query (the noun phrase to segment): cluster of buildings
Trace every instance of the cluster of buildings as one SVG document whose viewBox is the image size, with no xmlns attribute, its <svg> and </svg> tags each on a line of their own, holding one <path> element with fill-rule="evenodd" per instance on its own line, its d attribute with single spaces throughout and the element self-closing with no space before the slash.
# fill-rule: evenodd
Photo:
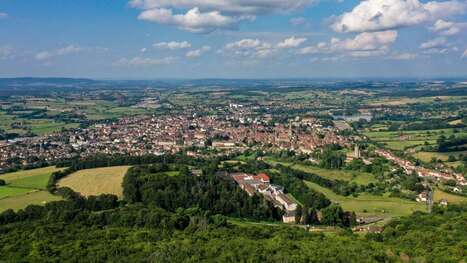
<svg viewBox="0 0 467 263">
<path fill-rule="evenodd" d="M 252 196 L 258 193 L 264 196 L 268 200 L 272 202 L 277 207 L 284 211 L 283 222 L 288 223 L 295 223 L 295 213 L 297 209 L 298 205 L 296 202 L 291 199 L 288 195 L 284 193 L 284 188 L 280 186 L 276 185 L 270 184 L 270 179 L 268 175 L 264 173 L 261 173 L 256 175 L 244 173 L 233 173 L 229 175 L 239 186 L 243 190 Z"/>
<path fill-rule="evenodd" d="M 467 186 L 467 181 L 462 174 L 450 172 L 451 171 L 437 171 L 414 165 L 413 163 L 407 160 L 401 158 L 386 150 L 381 149 L 377 149 L 375 152 L 376 154 L 393 162 L 405 170 L 406 173 L 409 174 L 416 173 L 420 177 L 426 178 L 430 178 L 441 181 L 455 180 L 459 185 L 463 186 Z"/>
<path fill-rule="evenodd" d="M 244 118 L 232 116 L 205 116 L 201 117 L 190 115 L 185 116 L 143 117 L 127 117 L 111 123 L 98 124 L 86 129 L 76 129 L 54 133 L 44 136 L 0 142 L 0 168 L 8 167 L 12 163 L 17 164 L 32 165 L 36 162 L 44 161 L 51 162 L 76 156 L 86 157 L 97 153 L 110 154 L 125 154 L 135 156 L 150 154 L 161 155 L 167 153 L 174 153 L 186 149 L 191 149 L 189 154 L 196 155 L 194 149 L 207 147 L 220 150 L 224 153 L 241 151 L 251 146 L 296 150 L 303 153 L 309 153 L 324 145 L 331 144 L 350 145 L 349 139 L 338 134 L 336 129 L 332 127 L 323 127 L 316 119 L 303 119 L 284 124 L 270 122 L 265 118 Z"/>
</svg>

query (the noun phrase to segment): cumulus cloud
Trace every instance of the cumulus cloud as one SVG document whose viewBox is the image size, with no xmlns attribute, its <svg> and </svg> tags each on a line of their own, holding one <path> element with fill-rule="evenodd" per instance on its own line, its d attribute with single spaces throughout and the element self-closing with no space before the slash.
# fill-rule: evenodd
<svg viewBox="0 0 467 263">
<path fill-rule="evenodd" d="M 189 51 L 186 53 L 186 57 L 189 58 L 194 58 L 199 57 L 205 53 L 211 50 L 211 47 L 209 46 L 203 46 L 202 48 L 194 50 Z"/>
<path fill-rule="evenodd" d="M 288 38 L 277 44 L 277 47 L 280 48 L 297 48 L 307 40 L 307 38 L 297 38 L 293 36 L 293 37 Z"/>
<path fill-rule="evenodd" d="M 84 50 L 83 49 L 83 48 L 74 45 L 70 45 L 56 50 L 48 51 L 43 51 L 36 54 L 35 57 L 38 60 L 46 60 L 55 57 L 78 53 Z"/>
<path fill-rule="evenodd" d="M 3 12 L 0 12 L 0 19 L 4 19 L 8 18 L 8 14 Z"/>
<path fill-rule="evenodd" d="M 333 38 L 328 42 L 321 42 L 315 45 L 302 48 L 299 52 L 299 54 L 308 54 L 331 53 L 341 52 L 356 57 L 364 57 L 380 55 L 387 53 L 390 48 L 390 45 L 396 41 L 398 35 L 397 31 L 390 30 L 392 31 L 372 32 L 367 32 L 361 33 L 352 38 L 345 39 Z"/>
<path fill-rule="evenodd" d="M 268 57 L 274 53 L 275 51 L 272 44 L 267 42 L 262 41 L 258 39 L 243 39 L 238 41 L 226 44 L 224 48 L 219 52 L 228 56 L 241 56 L 257 58 L 264 58 Z"/>
<path fill-rule="evenodd" d="M 300 9 L 314 2 L 314 0 L 257 0 L 253 1 L 249 0 L 131 0 L 130 5 L 137 8 L 143 9 L 166 8 L 189 9 L 197 7 L 203 10 L 214 11 L 212 10 L 233 14 L 248 14 L 261 15 L 276 12 L 285 12 Z"/>
<path fill-rule="evenodd" d="M 336 18 L 331 27 L 338 32 L 355 32 L 378 31 L 401 28 L 415 25 L 448 17 L 453 15 L 464 14 L 467 9 L 467 2 L 456 1 L 456 0 L 440 2 L 434 1 L 422 3 L 417 0 L 366 0 L 361 2 L 351 11 L 347 12 Z"/>
<path fill-rule="evenodd" d="M 447 21 L 440 19 L 434 23 L 433 27 L 430 28 L 431 30 L 445 36 L 450 36 L 458 34 L 462 31 L 467 29 L 467 23 L 463 22 L 458 22 L 460 23 Z"/>
<path fill-rule="evenodd" d="M 128 59 L 129 58 L 123 58 L 114 63 L 114 65 L 119 66 L 150 66 L 159 65 L 170 64 L 177 60 L 177 57 L 154 58 L 136 57 Z"/>
<path fill-rule="evenodd" d="M 158 8 L 146 10 L 141 13 L 138 18 L 143 20 L 160 23 L 161 24 L 173 25 L 183 30 L 198 33 L 204 33 L 213 31 L 217 29 L 233 29 L 237 27 L 237 23 L 241 20 L 246 18 L 243 17 L 239 18 L 235 18 L 223 15 L 217 11 L 201 12 L 199 8 L 196 7 L 191 9 L 184 14 L 173 14 L 172 9 Z"/>
<path fill-rule="evenodd" d="M 459 49 L 451 43 L 449 43 L 447 39 L 444 37 L 439 37 L 434 39 L 424 42 L 420 44 L 419 48 L 423 50 L 423 53 L 428 54 L 443 54 L 447 53 L 451 51 L 456 51 Z"/>
<path fill-rule="evenodd" d="M 461 57 L 463 58 L 467 58 L 467 48 L 463 53 Z"/>
<path fill-rule="evenodd" d="M 192 44 L 186 41 L 180 42 L 172 41 L 170 42 L 162 42 L 153 44 L 153 47 L 160 48 L 170 49 L 173 50 L 180 49 L 184 49 L 191 48 Z"/>
<path fill-rule="evenodd" d="M 257 15 L 263 15 L 273 13 L 281 13 L 302 8 L 316 0 L 257 0 L 253 1 L 249 0 L 130 0 L 130 6 L 144 10 L 139 14 L 139 19 L 164 24 L 176 26 L 181 29 L 193 32 L 203 33 L 213 31 L 217 29 L 236 29 L 240 21 L 251 21 L 255 19 Z M 187 13 L 173 14 L 174 10 L 187 11 Z"/>
</svg>

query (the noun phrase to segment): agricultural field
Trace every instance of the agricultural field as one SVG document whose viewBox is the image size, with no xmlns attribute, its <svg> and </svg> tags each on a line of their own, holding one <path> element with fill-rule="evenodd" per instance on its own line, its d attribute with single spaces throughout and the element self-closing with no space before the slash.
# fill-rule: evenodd
<svg viewBox="0 0 467 263">
<path fill-rule="evenodd" d="M 414 157 L 424 162 L 429 162 L 433 159 L 431 158 L 435 158 L 444 162 L 446 162 L 448 159 L 450 155 L 457 157 L 462 154 L 467 154 L 467 151 L 462 151 L 458 152 L 442 152 L 444 153 L 438 152 L 418 152 L 414 154 Z"/>
<path fill-rule="evenodd" d="M 332 180 L 341 180 L 345 181 L 354 182 L 361 185 L 366 185 L 372 182 L 376 182 L 375 178 L 372 174 L 363 172 L 356 171 L 338 170 L 331 170 L 309 165 L 298 164 L 294 164 L 285 162 L 279 162 L 270 160 L 266 160 L 271 164 L 280 164 L 286 166 L 309 173 L 312 173 L 324 178 Z"/>
<path fill-rule="evenodd" d="M 0 212 L 9 209 L 21 209 L 31 204 L 42 204 L 45 202 L 62 199 L 60 197 L 52 195 L 47 192 L 46 188 L 49 178 L 52 173 L 61 169 L 52 166 L 48 167 L 22 171 L 0 175 L 0 178 L 6 181 L 7 185 L 5 186 L 0 186 Z"/>
<path fill-rule="evenodd" d="M 344 210 L 355 211 L 356 214 L 360 216 L 380 216 L 387 219 L 395 217 L 407 216 L 411 214 L 415 211 L 426 211 L 426 206 L 423 204 L 398 198 L 389 197 L 385 195 L 379 196 L 368 194 L 361 194 L 357 197 L 348 196 L 348 197 L 337 195 L 329 189 L 323 187 L 311 182 L 305 181 L 306 185 L 312 189 L 322 193 L 331 200 L 340 204 Z"/>
<path fill-rule="evenodd" d="M 437 139 L 442 135 L 447 137 L 454 134 L 454 129 L 441 129 L 437 130 L 430 130 L 408 131 L 368 131 L 361 133 L 374 141 L 386 144 L 387 147 L 394 150 L 404 150 L 408 148 L 414 148 L 417 146 L 424 146 L 426 141 L 430 145 L 435 144 Z M 461 135 L 467 135 L 467 131 L 461 131 L 455 134 L 458 136 Z"/>
<path fill-rule="evenodd" d="M 443 191 L 437 188 L 434 191 L 433 200 L 436 202 L 438 202 L 443 199 L 447 201 L 449 202 L 447 203 L 452 203 L 456 204 L 461 203 L 467 203 L 467 197 L 462 196 L 449 193 Z"/>
<path fill-rule="evenodd" d="M 122 184 L 124 175 L 131 166 L 117 166 L 115 167 L 110 167 L 100 168 L 81 170 L 69 175 L 58 182 L 58 187 L 68 187 L 72 189 L 76 192 L 80 193 L 84 196 L 98 195 L 103 194 L 113 194 L 122 197 L 123 193 Z"/>
</svg>

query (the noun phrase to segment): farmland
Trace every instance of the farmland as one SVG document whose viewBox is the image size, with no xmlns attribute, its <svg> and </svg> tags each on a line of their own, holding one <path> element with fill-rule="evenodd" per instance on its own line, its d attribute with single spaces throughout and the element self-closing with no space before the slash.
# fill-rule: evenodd
<svg viewBox="0 0 467 263">
<path fill-rule="evenodd" d="M 1 175 L 0 178 L 6 181 L 7 185 L 0 187 L 0 211 L 8 209 L 21 209 L 31 204 L 42 204 L 51 201 L 61 199 L 59 197 L 52 195 L 46 191 L 46 186 L 50 176 L 55 171 L 61 170 L 53 166 L 49 167 L 27 170 Z"/>
<path fill-rule="evenodd" d="M 368 194 L 361 194 L 357 197 L 347 197 L 338 195 L 328 189 L 311 182 L 305 181 L 307 186 L 314 190 L 322 193 L 331 200 L 340 204 L 345 210 L 354 211 L 358 215 L 375 215 L 387 218 L 397 217 L 410 215 L 413 211 L 425 211 L 426 207 L 422 204 L 412 201 L 397 198 L 389 197 L 385 195 L 379 196 Z"/>
<path fill-rule="evenodd" d="M 104 194 L 113 194 L 122 197 L 122 186 L 123 178 L 130 166 L 117 166 L 115 167 L 110 167 L 100 168 L 81 170 L 66 177 L 59 181 L 58 186 L 61 187 L 68 187 L 85 196 Z"/>
<path fill-rule="evenodd" d="M 435 202 L 438 202 L 443 199 L 447 201 L 449 202 L 447 203 L 467 203 L 467 197 L 453 194 L 447 193 L 437 188 L 434 190 L 434 194 L 433 198 Z"/>
<path fill-rule="evenodd" d="M 269 159 L 268 162 L 272 164 L 280 164 L 286 166 L 309 173 L 312 173 L 324 178 L 332 180 L 341 180 L 345 181 L 354 182 L 361 185 L 365 185 L 372 182 L 377 182 L 373 175 L 369 173 L 353 171 L 339 170 L 331 170 L 322 168 L 315 166 L 299 164 L 295 164 L 284 162 L 280 162 Z"/>
</svg>

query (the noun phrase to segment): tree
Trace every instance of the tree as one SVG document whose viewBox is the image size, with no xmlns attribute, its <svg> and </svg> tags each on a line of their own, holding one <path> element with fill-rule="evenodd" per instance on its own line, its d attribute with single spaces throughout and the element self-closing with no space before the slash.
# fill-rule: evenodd
<svg viewBox="0 0 467 263">
<path fill-rule="evenodd" d="M 2 186 L 6 185 L 6 181 L 2 179 L 0 179 L 0 186 Z"/>
</svg>

